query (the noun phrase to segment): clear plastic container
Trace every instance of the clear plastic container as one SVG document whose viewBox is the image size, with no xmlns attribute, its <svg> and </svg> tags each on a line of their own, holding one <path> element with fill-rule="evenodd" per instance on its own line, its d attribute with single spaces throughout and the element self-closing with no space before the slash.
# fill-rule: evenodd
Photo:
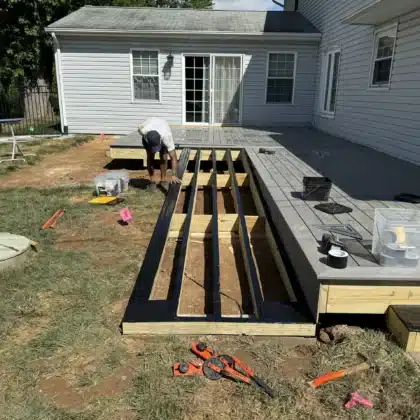
<svg viewBox="0 0 420 420">
<path fill-rule="evenodd" d="M 129 185 L 129 180 L 130 180 L 128 171 L 124 170 L 120 171 L 115 171 L 98 175 L 94 178 L 94 182 L 96 187 L 97 195 L 106 194 L 110 196 L 116 196 L 123 192 L 127 190 Z"/>
<path fill-rule="evenodd" d="M 420 251 L 420 211 L 412 209 L 390 208 L 383 209 L 377 208 L 375 212 L 373 235 L 372 252 L 378 260 L 382 266 L 397 267 L 408 267 L 413 268 L 418 267 Z"/>
</svg>

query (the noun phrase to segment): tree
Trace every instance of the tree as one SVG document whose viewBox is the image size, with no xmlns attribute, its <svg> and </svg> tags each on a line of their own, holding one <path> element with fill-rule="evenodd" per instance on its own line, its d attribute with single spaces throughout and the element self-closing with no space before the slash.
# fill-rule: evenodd
<svg viewBox="0 0 420 420">
<path fill-rule="evenodd" d="M 51 85 L 53 78 L 53 50 L 51 36 L 45 33 L 44 28 L 50 24 L 87 4 L 98 6 L 103 6 L 172 7 L 207 8 L 212 7 L 212 0 L 0 0 L 0 60 L 0 88 L 6 90 L 12 84 L 17 84 L 23 80 L 27 83 L 34 85 L 40 77 Z"/>
</svg>

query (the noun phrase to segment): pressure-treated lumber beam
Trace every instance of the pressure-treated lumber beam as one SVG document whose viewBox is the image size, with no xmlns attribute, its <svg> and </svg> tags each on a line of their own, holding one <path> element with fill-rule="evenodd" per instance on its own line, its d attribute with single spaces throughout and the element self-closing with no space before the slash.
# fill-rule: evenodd
<svg viewBox="0 0 420 420">
<path fill-rule="evenodd" d="M 315 335 L 316 324 L 307 323 L 291 322 L 286 323 L 240 322 L 244 320 L 231 320 L 231 322 L 220 322 L 192 321 L 184 322 L 182 320 L 174 322 L 147 322 L 127 324 L 123 324 L 123 335 L 201 335 L 240 335 L 263 336 L 295 336 L 310 337 Z"/>
<path fill-rule="evenodd" d="M 213 178 L 213 173 L 199 173 L 198 178 L 198 186 L 211 186 Z M 219 188 L 232 187 L 231 179 L 230 175 L 225 175 L 217 174 L 217 187 Z M 239 186 L 248 186 L 248 174 L 237 174 L 237 181 Z M 182 181 L 183 186 L 188 186 L 192 184 L 193 180 L 194 174 L 190 173 L 186 173 L 183 178 Z"/>
<path fill-rule="evenodd" d="M 109 157 L 112 159 L 119 159 L 146 160 L 147 156 L 146 150 L 140 147 L 138 148 L 116 147 L 111 147 L 109 153 Z M 212 150 L 201 150 L 201 161 L 212 160 Z M 216 157 L 217 161 L 221 161 L 225 160 L 226 150 L 216 150 Z M 239 159 L 240 150 L 232 150 L 232 158 L 234 161 Z M 191 161 L 195 160 L 197 150 L 191 150 L 189 158 L 190 162 Z M 177 149 L 177 156 L 179 160 L 183 149 Z"/>
<path fill-rule="evenodd" d="M 327 302 L 325 308 L 326 313 L 370 314 L 384 314 L 390 305 L 420 305 L 420 286 L 402 286 L 396 284 L 391 286 L 379 285 L 362 285 L 358 286 L 352 285 L 324 285 L 328 287 Z"/>
<path fill-rule="evenodd" d="M 221 309 L 220 282 L 220 263 L 219 240 L 219 229 L 218 200 L 217 171 L 217 155 L 215 150 L 213 150 L 212 155 L 213 170 L 212 177 L 212 213 L 211 230 L 213 235 L 212 238 L 212 309 L 213 319 L 216 321 L 220 321 L 222 316 Z"/>
<path fill-rule="evenodd" d="M 263 203 L 256 184 L 246 153 L 242 150 L 241 158 L 245 171 L 248 175 L 248 180 L 253 198 L 257 211 L 258 215 L 266 220 L 265 232 L 268 243 L 278 270 L 290 301 L 294 303 L 297 302 L 297 298 L 292 286 L 291 281 L 284 262 L 276 242 L 274 234 L 266 214 Z"/>
<path fill-rule="evenodd" d="M 216 235 L 226 236 L 225 233 L 239 233 L 239 214 L 221 214 L 217 216 L 218 228 Z M 190 233 L 193 234 L 213 234 L 214 218 L 213 216 L 216 212 L 211 215 L 193 215 L 191 224 Z M 255 216 L 245 216 L 246 224 L 248 230 L 252 236 L 260 235 L 264 235 L 265 229 L 265 220 L 263 217 Z M 174 238 L 178 238 L 183 232 L 186 218 L 186 214 L 174 214 L 173 217 L 169 237 Z"/>
<path fill-rule="evenodd" d="M 171 287 L 171 313 L 172 311 L 175 318 L 178 314 L 180 298 L 183 285 L 184 274 L 188 250 L 192 217 L 194 213 L 196 202 L 196 197 L 198 182 L 198 176 L 200 168 L 200 151 L 197 150 L 195 162 L 195 170 L 191 190 L 190 198 L 188 206 L 188 209 L 184 225 L 182 240 L 179 251 L 176 255 L 177 259 L 176 266 L 176 271 L 174 281 Z"/>
<path fill-rule="evenodd" d="M 263 316 L 262 310 L 263 298 L 257 270 L 251 248 L 250 240 L 245 217 L 239 188 L 230 152 L 229 150 L 227 153 L 227 159 L 232 185 L 235 208 L 239 216 L 239 234 L 245 269 L 247 275 L 251 297 L 253 305 L 254 313 L 257 318 L 262 318 Z"/>
<path fill-rule="evenodd" d="M 124 317 L 124 322 L 129 322 L 137 319 L 137 313 L 139 310 L 139 306 L 142 302 L 146 302 L 150 297 L 156 275 L 159 269 L 166 245 L 171 221 L 181 189 L 181 184 L 171 184 L 165 201 L 163 205 L 148 248 L 133 291 L 128 304 Z M 184 149 L 178 164 L 177 173 L 178 178 L 182 178 L 188 163 L 190 149 Z"/>
<path fill-rule="evenodd" d="M 392 306 L 388 308 L 386 316 L 388 328 L 403 349 L 408 352 L 420 352 L 420 306 L 416 305 L 402 305 L 398 306 Z"/>
</svg>

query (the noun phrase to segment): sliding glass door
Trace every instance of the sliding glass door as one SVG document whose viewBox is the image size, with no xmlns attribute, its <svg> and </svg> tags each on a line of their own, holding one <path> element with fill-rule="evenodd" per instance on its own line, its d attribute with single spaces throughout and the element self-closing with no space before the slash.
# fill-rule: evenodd
<svg viewBox="0 0 420 420">
<path fill-rule="evenodd" d="M 185 123 L 210 123 L 210 56 L 185 56 Z"/>
<path fill-rule="evenodd" d="M 212 115 L 214 124 L 223 124 L 240 125 L 241 92 L 242 72 L 242 60 L 240 56 L 212 56 L 212 62 L 213 76 L 212 80 L 213 84 L 213 92 L 212 99 L 213 111 Z"/>
<path fill-rule="evenodd" d="M 185 109 L 184 122 L 194 124 L 216 124 L 239 125 L 241 121 L 242 79 L 242 55 L 232 56 L 213 55 L 203 56 L 185 56 Z"/>
</svg>

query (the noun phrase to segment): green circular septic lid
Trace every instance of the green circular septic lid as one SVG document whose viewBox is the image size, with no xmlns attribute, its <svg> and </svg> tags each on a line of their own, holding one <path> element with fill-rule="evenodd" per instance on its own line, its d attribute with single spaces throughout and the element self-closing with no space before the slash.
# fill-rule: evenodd
<svg viewBox="0 0 420 420">
<path fill-rule="evenodd" d="M 0 233 L 0 264 L 17 257 L 24 253 L 30 249 L 31 243 L 29 239 L 25 237 L 8 233 Z"/>
</svg>

